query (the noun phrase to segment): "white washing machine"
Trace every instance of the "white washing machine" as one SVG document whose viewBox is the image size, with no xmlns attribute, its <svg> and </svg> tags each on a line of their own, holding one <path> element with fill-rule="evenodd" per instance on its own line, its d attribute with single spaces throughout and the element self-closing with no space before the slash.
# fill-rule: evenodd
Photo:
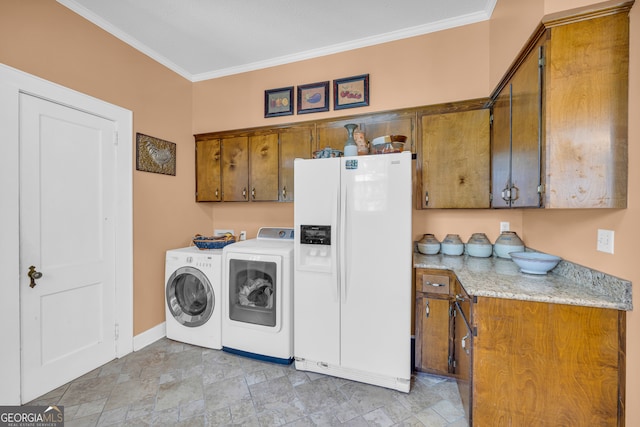
<svg viewBox="0 0 640 427">
<path fill-rule="evenodd" d="M 221 349 L 221 311 L 222 249 L 201 250 L 196 247 L 187 247 L 167 251 L 165 264 L 166 332 L 167 338 L 186 343 L 213 349 Z"/>
<path fill-rule="evenodd" d="M 293 360 L 293 269 L 294 232 L 293 228 L 261 227 L 256 238 L 235 243 L 223 248 L 223 290 L 222 345 L 224 351 L 262 360 L 283 364 L 290 364 Z"/>
</svg>

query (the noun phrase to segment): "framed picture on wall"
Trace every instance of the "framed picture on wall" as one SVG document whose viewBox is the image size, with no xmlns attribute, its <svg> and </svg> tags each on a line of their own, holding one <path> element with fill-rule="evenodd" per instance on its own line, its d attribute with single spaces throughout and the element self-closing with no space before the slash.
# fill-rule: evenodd
<svg viewBox="0 0 640 427">
<path fill-rule="evenodd" d="M 334 88 L 334 110 L 366 106 L 369 106 L 369 74 L 334 80 L 333 84 Z"/>
<path fill-rule="evenodd" d="M 265 118 L 270 117 L 293 115 L 293 86 L 290 87 L 287 87 L 275 89 L 265 90 Z"/>
<path fill-rule="evenodd" d="M 140 133 L 136 133 L 136 169 L 142 171 L 176 176 L 176 144 L 174 143 Z"/>
<path fill-rule="evenodd" d="M 297 87 L 297 114 L 301 114 L 318 112 L 329 111 L 329 81 L 321 82 L 310 84 L 301 85 Z"/>
</svg>

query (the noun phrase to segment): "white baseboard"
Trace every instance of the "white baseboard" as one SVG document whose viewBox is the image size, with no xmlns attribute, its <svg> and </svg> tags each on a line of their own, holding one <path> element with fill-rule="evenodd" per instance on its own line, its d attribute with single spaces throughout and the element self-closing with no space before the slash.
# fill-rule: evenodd
<svg viewBox="0 0 640 427">
<path fill-rule="evenodd" d="M 133 343 L 133 350 L 137 351 L 165 337 L 166 335 L 166 323 L 164 322 L 138 335 L 134 336 Z"/>
</svg>

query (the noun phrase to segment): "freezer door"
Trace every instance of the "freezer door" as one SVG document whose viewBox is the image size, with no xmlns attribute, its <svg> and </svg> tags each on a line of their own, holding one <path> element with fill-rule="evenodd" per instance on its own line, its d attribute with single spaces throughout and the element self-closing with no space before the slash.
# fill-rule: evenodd
<svg viewBox="0 0 640 427">
<path fill-rule="evenodd" d="M 337 365 L 340 360 L 339 350 L 340 338 L 340 293 L 338 288 L 337 241 L 338 227 L 340 160 L 335 158 L 307 160 L 296 159 L 294 163 L 294 219 L 295 233 L 294 254 L 296 267 L 294 273 L 294 357 Z M 330 245 L 308 244 L 301 244 L 301 227 L 310 225 L 331 226 Z"/>
<path fill-rule="evenodd" d="M 412 241 L 411 237 L 412 205 L 411 152 L 342 159 L 341 176 L 341 208 L 343 237 L 340 254 L 341 298 L 341 366 L 393 377 L 409 379 L 410 373 Z"/>
</svg>

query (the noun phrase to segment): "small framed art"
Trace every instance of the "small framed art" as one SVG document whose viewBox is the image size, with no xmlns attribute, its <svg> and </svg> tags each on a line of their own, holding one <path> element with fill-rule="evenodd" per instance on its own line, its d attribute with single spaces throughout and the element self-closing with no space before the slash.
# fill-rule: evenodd
<svg viewBox="0 0 640 427">
<path fill-rule="evenodd" d="M 318 112 L 329 111 L 329 81 L 321 82 L 310 84 L 301 85 L 297 87 L 297 114 L 301 114 Z"/>
<path fill-rule="evenodd" d="M 287 87 L 275 89 L 265 90 L 265 118 L 288 115 L 293 115 L 293 86 L 290 87 Z"/>
<path fill-rule="evenodd" d="M 334 80 L 333 84 L 334 88 L 334 110 L 349 108 L 360 107 L 369 105 L 369 74 Z"/>
<path fill-rule="evenodd" d="M 176 144 L 171 142 L 160 139 L 139 133 L 136 133 L 136 170 L 176 176 Z"/>
</svg>

